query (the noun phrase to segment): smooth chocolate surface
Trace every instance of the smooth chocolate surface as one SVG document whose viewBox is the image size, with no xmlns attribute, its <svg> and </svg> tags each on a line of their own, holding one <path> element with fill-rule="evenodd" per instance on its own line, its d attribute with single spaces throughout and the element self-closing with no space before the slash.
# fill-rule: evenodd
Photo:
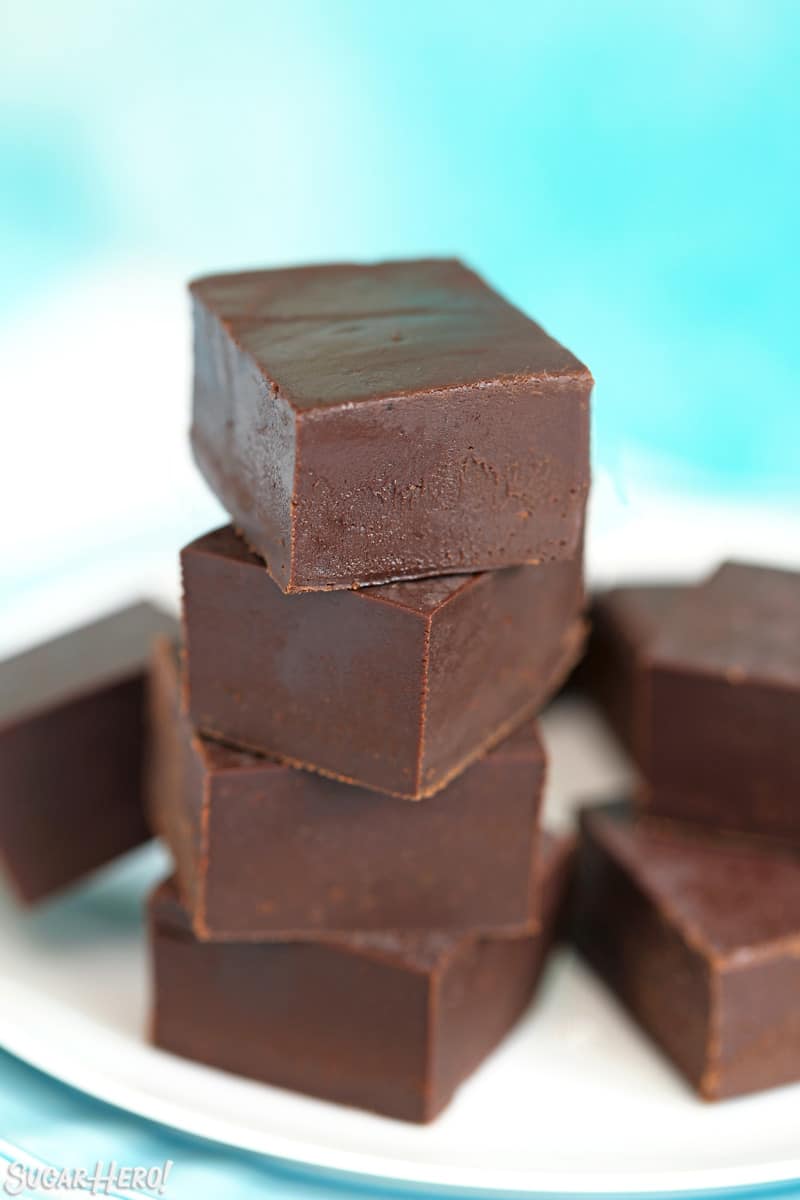
<svg viewBox="0 0 800 1200">
<path fill-rule="evenodd" d="M 673 584 L 633 584 L 618 587 L 596 594 L 592 599 L 590 609 L 590 634 L 586 654 L 574 677 L 577 688 L 586 692 L 598 707 L 616 735 L 634 759 L 640 762 L 643 731 L 643 679 L 642 652 L 653 642 L 672 607 L 687 588 Z"/>
<path fill-rule="evenodd" d="M 579 552 L 589 480 L 589 401 L 592 377 L 578 360 L 457 260 L 421 260 L 364 265 L 350 264 L 250 272 L 204 278 L 191 284 L 195 326 L 195 372 L 192 444 L 199 467 L 252 548 L 265 559 L 270 572 L 283 591 L 320 590 L 566 559 Z"/>
<path fill-rule="evenodd" d="M 579 656 L 583 641 L 581 561 L 411 582 L 332 594 L 283 595 L 231 527 L 224 527 L 190 544 L 182 553 L 189 712 L 194 725 L 204 734 L 363 786 L 414 799 L 432 795 L 544 705 Z"/>
<path fill-rule="evenodd" d="M 460 1083 L 477 1067 L 526 1009 L 556 931 L 572 862 L 572 840 L 547 838 L 541 866 L 543 927 L 539 935 L 516 938 L 453 937 L 442 933 L 361 935 L 335 941 L 290 943 L 208 943 L 195 939 L 173 881 L 160 886 L 150 899 L 150 918 L 155 990 L 152 1027 L 155 1044 L 174 1053 L 269 1083 L 409 1121 L 430 1121 L 443 1109 Z"/>
<path fill-rule="evenodd" d="M 534 723 L 526 724 L 425 804 L 412 804 L 224 746 L 196 735 L 180 710 L 178 667 L 173 646 L 163 638 L 154 651 L 150 691 L 152 765 L 149 807 L 153 826 L 164 838 L 173 853 L 178 890 L 199 938 L 286 940 L 368 930 L 426 930 L 520 932 L 533 928 L 536 920 L 534 874 L 545 755 Z"/>
<path fill-rule="evenodd" d="M 626 805 L 611 805 L 583 813 L 573 932 L 582 954 L 706 1100 L 720 1099 L 800 1079 L 800 1023 L 797 1000 L 800 983 L 800 858 L 789 853 L 756 847 L 741 840 L 714 837 L 635 815 Z"/>
<path fill-rule="evenodd" d="M 682 820 L 696 821 L 720 829 L 800 841 L 800 737 L 800 573 L 728 562 L 699 588 L 689 589 L 671 611 L 644 657 L 645 683 L 643 766 L 647 782 L 641 799 L 648 811 Z"/>
<path fill-rule="evenodd" d="M 145 734 L 144 689 L 151 639 L 158 634 L 177 635 L 177 621 L 144 602 L 115 613 L 0 664 L 0 862 L 20 898 L 28 902 L 39 901 L 148 838 L 142 803 L 142 767 Z"/>
</svg>

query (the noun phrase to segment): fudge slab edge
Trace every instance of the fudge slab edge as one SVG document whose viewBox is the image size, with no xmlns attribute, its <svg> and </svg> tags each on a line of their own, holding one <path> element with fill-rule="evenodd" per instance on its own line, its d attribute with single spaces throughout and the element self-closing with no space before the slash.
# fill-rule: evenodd
<svg viewBox="0 0 800 1200">
<path fill-rule="evenodd" d="M 412 1122 L 429 1122 L 445 1107 L 456 1089 L 510 1030 L 529 1003 L 559 923 L 570 878 L 573 845 L 569 838 L 544 842 L 542 909 L 546 923 L 540 936 L 498 939 L 425 935 L 370 935 L 320 943 L 201 943 L 194 938 L 172 882 L 160 885 L 150 897 L 150 931 L 155 993 L 151 1029 L 154 1042 L 162 1049 L 274 1085 Z"/>
<path fill-rule="evenodd" d="M 538 919 L 535 869 L 546 758 L 535 724 L 529 722 L 426 803 L 410 804 L 208 740 L 195 733 L 180 706 L 179 668 L 174 645 L 162 638 L 152 652 L 150 685 L 150 822 L 171 848 L 178 888 L 197 936 L 204 940 L 300 940 L 368 930 L 438 930 L 519 934 L 534 928 Z"/>
<path fill-rule="evenodd" d="M 196 728 L 206 735 L 362 786 L 415 800 L 432 795 L 526 719 L 538 713 L 579 657 L 584 639 L 582 564 L 580 560 L 332 593 L 285 597 L 229 525 L 197 540 L 181 551 L 189 713 Z"/>
<path fill-rule="evenodd" d="M 151 638 L 161 632 L 175 638 L 178 622 L 155 607 L 144 602 L 119 611 L 0 664 L 0 694 L 3 698 L 0 720 L 0 862 L 19 899 L 30 904 L 45 899 L 149 838 L 143 807 L 143 777 L 145 752 L 145 683 Z"/>
<path fill-rule="evenodd" d="M 195 321 L 195 373 L 192 445 L 198 465 L 242 533 L 284 591 L 324 590 L 562 559 L 577 552 L 589 483 L 589 397 L 593 381 L 585 366 L 456 260 L 428 260 L 362 266 L 349 264 L 210 277 L 191 284 Z"/>
<path fill-rule="evenodd" d="M 590 631 L 586 653 L 569 685 L 588 696 L 635 762 L 641 760 L 643 689 L 641 654 L 657 635 L 660 626 L 672 606 L 685 593 L 685 585 L 670 583 L 631 583 L 598 592 L 590 597 L 589 621 Z"/>
<path fill-rule="evenodd" d="M 706 1101 L 749 1093 L 800 1079 L 800 1033 L 796 1013 L 796 997 L 800 979 L 800 862 L 793 853 L 769 851 L 740 839 L 720 839 L 637 815 L 627 805 L 615 804 L 583 812 L 572 934 L 584 958 Z"/>
<path fill-rule="evenodd" d="M 732 832 L 755 834 L 800 843 L 800 816 L 794 799 L 800 792 L 800 656 L 800 573 L 728 562 L 698 588 L 689 589 L 664 620 L 657 637 L 644 653 L 642 765 L 646 780 L 639 799 L 648 812 Z"/>
</svg>

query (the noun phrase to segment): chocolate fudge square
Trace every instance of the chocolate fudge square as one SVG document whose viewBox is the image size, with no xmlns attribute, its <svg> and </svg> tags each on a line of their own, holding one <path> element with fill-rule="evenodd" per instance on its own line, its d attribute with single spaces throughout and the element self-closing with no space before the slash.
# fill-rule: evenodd
<svg viewBox="0 0 800 1200">
<path fill-rule="evenodd" d="M 192 282 L 195 337 L 194 411 L 191 438 L 197 464 L 235 523 L 283 591 L 324 590 L 566 559 L 579 550 L 589 479 L 589 372 L 576 358 L 457 260 L 420 260 L 363 265 L 346 264 L 217 275 Z"/>
<path fill-rule="evenodd" d="M 634 814 L 627 805 L 610 805 L 583 814 L 573 932 L 583 956 L 705 1100 L 717 1100 L 800 1080 L 800 858 L 744 839 L 717 837 Z"/>
<path fill-rule="evenodd" d="M 179 672 L 174 647 L 163 638 L 154 649 L 150 693 L 151 731 L 150 821 L 172 850 L 179 893 L 198 938 L 216 940 L 293 940 L 349 932 L 381 931 L 524 932 L 536 924 L 535 870 L 539 817 L 546 759 L 535 725 L 529 722 L 424 804 L 410 804 L 207 740 L 194 732 L 180 706 Z"/>
<path fill-rule="evenodd" d="M 642 655 L 655 639 L 673 606 L 687 589 L 677 584 L 647 583 L 620 586 L 600 592 L 592 597 L 589 616 L 590 632 L 586 655 L 573 678 L 576 687 L 590 697 L 622 744 L 635 761 L 640 761 L 644 722 L 643 669 Z"/>
<path fill-rule="evenodd" d="M 800 840 L 800 573 L 738 563 L 726 563 L 701 587 L 690 589 L 669 614 L 659 634 L 645 654 L 645 716 L 643 766 L 647 784 L 641 800 L 648 811 L 725 830 Z"/>
<path fill-rule="evenodd" d="M 194 541 L 182 553 L 189 715 L 196 728 L 208 736 L 376 790 L 413 799 L 431 796 L 529 717 L 535 716 L 580 656 L 584 636 L 582 567 L 579 560 L 331 593 L 285 596 L 230 526 Z"/>
<path fill-rule="evenodd" d="M 149 838 L 143 807 L 143 766 L 145 751 L 145 684 L 152 638 L 160 634 L 177 635 L 176 619 L 142 602 L 41 645 L 0 664 L 0 864 L 20 899 L 31 904 L 45 898 Z"/>
<path fill-rule="evenodd" d="M 572 863 L 572 840 L 547 838 L 542 861 L 541 933 L 518 938 L 478 938 L 437 933 L 415 934 L 376 933 L 332 941 L 289 943 L 213 943 L 197 941 L 172 881 L 158 887 L 150 899 L 150 926 L 154 987 L 152 1033 L 155 1044 L 172 1053 L 279 1086 L 408 1121 L 427 1122 L 439 1114 L 458 1087 L 514 1025 L 529 1003 L 559 924 Z"/>
</svg>

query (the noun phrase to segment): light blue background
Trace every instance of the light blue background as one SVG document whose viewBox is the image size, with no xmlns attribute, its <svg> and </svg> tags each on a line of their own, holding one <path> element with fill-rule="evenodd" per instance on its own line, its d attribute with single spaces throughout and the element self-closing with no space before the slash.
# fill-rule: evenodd
<svg viewBox="0 0 800 1200">
<path fill-rule="evenodd" d="M 596 375 L 595 462 L 613 476 L 625 454 L 641 454 L 665 481 L 709 493 L 796 501 L 800 495 L 798 304 L 800 141 L 800 4 L 789 0 L 687 0 L 578 3 L 573 0 L 310 0 L 165 3 L 161 0 L 6 0 L 0 4 L 0 329 L 93 266 L 134 261 L 176 280 L 210 269 L 306 260 L 442 253 L 463 255 L 588 362 Z M 113 1152 L 118 1159 L 183 1157 L 180 1195 L 312 1195 L 250 1160 L 207 1150 L 85 1100 L 0 1056 L 0 1133 L 40 1155 L 73 1162 Z"/>
<path fill-rule="evenodd" d="M 188 273 L 254 263 L 443 252 L 464 255 L 582 356 L 597 375 L 596 464 L 611 471 L 629 449 L 652 457 L 655 471 L 690 488 L 784 498 L 800 493 L 800 418 L 797 331 L 800 5 L 792 0 L 611 0 L 403 0 L 315 0 L 218 2 L 4 0 L 0 57 L 0 314 L 37 301 L 56 280 L 91 262 L 123 255 L 173 271 L 177 288 Z"/>
</svg>

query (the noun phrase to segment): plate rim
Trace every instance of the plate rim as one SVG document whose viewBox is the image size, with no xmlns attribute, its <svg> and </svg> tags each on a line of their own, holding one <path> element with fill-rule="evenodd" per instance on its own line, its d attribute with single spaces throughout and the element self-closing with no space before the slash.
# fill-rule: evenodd
<svg viewBox="0 0 800 1200">
<path fill-rule="evenodd" d="M 575 1197 L 639 1196 L 707 1192 L 722 1192 L 794 1182 L 800 1179 L 800 1156 L 763 1163 L 655 1171 L 607 1172 L 588 1187 L 587 1174 L 568 1170 L 536 1170 L 471 1164 L 464 1166 L 344 1149 L 262 1131 L 256 1132 L 156 1094 L 128 1078 L 109 1074 L 98 1061 L 70 1054 L 70 1049 L 47 1042 L 45 1051 L 35 1029 L 18 1020 L 20 1011 L 33 1011 L 43 1003 L 33 988 L 8 980 L 0 995 L 0 1020 L 3 1024 L 2 1047 L 8 1052 L 61 1083 L 141 1119 L 220 1145 L 279 1161 L 283 1167 L 324 1171 L 387 1185 L 396 1184 L 456 1189 L 465 1194 L 545 1194 Z M 137 1052 L 145 1051 L 178 1072 L 183 1066 L 228 1078 L 229 1073 L 197 1063 L 187 1063 L 144 1040 L 135 1044 Z M 105 1036 L 130 1042 L 128 1035 L 108 1028 Z"/>
</svg>

